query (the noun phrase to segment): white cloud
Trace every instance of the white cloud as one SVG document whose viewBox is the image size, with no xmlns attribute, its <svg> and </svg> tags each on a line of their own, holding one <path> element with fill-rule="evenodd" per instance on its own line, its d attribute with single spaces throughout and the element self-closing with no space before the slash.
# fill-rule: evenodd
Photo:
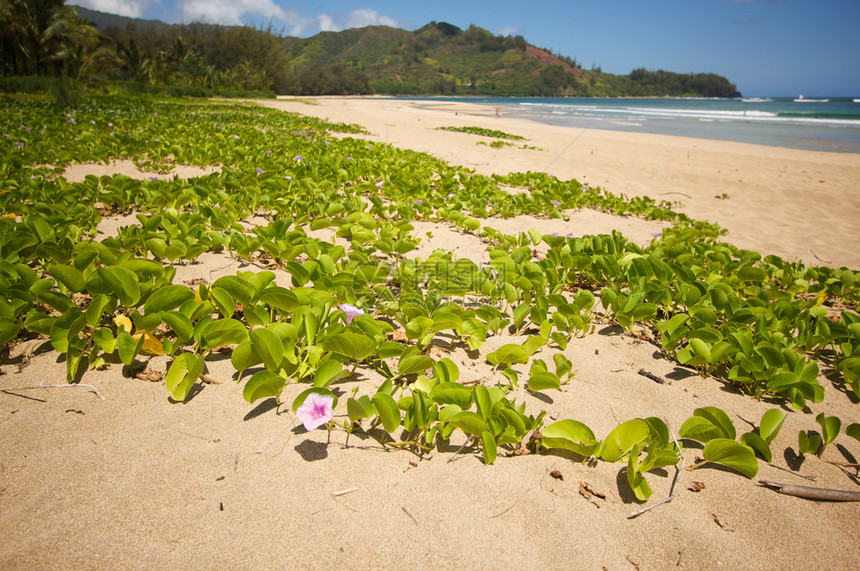
<svg viewBox="0 0 860 571">
<path fill-rule="evenodd" d="M 277 5 L 271 0 L 187 0 L 181 3 L 182 15 L 186 21 L 202 21 L 227 25 L 241 24 L 241 16 L 249 15 L 267 18 L 274 18 L 290 23 L 295 17 L 295 13 L 286 11 Z"/>
<path fill-rule="evenodd" d="M 504 36 L 514 36 L 519 34 L 521 30 L 518 26 L 508 26 L 498 30 L 497 35 Z"/>
<path fill-rule="evenodd" d="M 331 32 L 340 31 L 342 28 L 335 23 L 334 18 L 326 14 L 318 15 L 316 19 L 319 30 L 323 32 Z"/>
<path fill-rule="evenodd" d="M 75 4 L 83 7 L 102 12 L 134 18 L 140 18 L 144 11 L 149 5 L 153 3 L 152 0 L 76 0 Z"/>
<path fill-rule="evenodd" d="M 380 14 L 376 11 L 371 9 L 357 9 L 350 13 L 346 21 L 346 27 L 351 28 L 356 28 L 374 25 L 383 25 L 393 27 L 398 27 L 397 21 L 392 18 Z"/>
</svg>

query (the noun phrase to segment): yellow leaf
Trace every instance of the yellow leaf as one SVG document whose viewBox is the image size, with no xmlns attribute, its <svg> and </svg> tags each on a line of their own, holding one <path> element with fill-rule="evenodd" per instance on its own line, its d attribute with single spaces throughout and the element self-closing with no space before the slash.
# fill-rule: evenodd
<svg viewBox="0 0 860 571">
<path fill-rule="evenodd" d="M 822 290 L 817 297 L 815 301 L 815 305 L 813 306 L 817 307 L 823 304 L 828 298 L 827 292 L 823 290 Z"/>
<path fill-rule="evenodd" d="M 113 321 L 119 327 L 124 327 L 126 332 L 131 332 L 133 327 L 131 320 L 127 316 L 123 315 L 118 315 L 120 316 L 115 317 Z"/>
<path fill-rule="evenodd" d="M 142 336 L 144 340 L 142 347 L 145 351 L 155 355 L 160 355 L 164 354 L 163 343 L 147 331 L 137 331 L 132 337 L 138 342 Z"/>
<path fill-rule="evenodd" d="M 198 287 L 198 289 L 194 291 L 194 298 L 195 302 L 200 303 L 203 301 L 200 294 L 200 287 Z"/>
</svg>

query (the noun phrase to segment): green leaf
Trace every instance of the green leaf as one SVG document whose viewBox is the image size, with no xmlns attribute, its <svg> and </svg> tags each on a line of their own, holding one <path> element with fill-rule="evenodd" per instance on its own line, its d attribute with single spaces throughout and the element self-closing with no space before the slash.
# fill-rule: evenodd
<svg viewBox="0 0 860 571">
<path fill-rule="evenodd" d="M 440 331 L 448 329 L 458 330 L 462 325 L 462 319 L 456 314 L 448 312 L 440 312 L 433 315 L 432 322 L 432 329 L 436 331 Z"/>
<path fill-rule="evenodd" d="M 493 464 L 497 456 L 497 446 L 492 434 L 487 431 L 481 433 L 483 448 L 483 459 L 485 464 Z"/>
<path fill-rule="evenodd" d="M 339 379 L 349 376 L 349 371 L 343 369 L 342 363 L 334 359 L 329 359 L 322 363 L 314 374 L 314 386 L 317 387 L 327 388 L 330 384 Z"/>
<path fill-rule="evenodd" d="M 116 309 L 116 299 L 103 294 L 98 294 L 93 297 L 89 306 L 86 311 L 87 323 L 92 326 L 96 326 L 100 321 L 106 309 L 111 313 Z"/>
<path fill-rule="evenodd" d="M 541 445 L 546 449 L 557 448 L 569 450 L 585 457 L 590 457 L 596 450 L 598 443 L 591 429 L 582 423 L 571 419 L 566 419 L 555 422 L 544 429 L 542 433 Z"/>
<path fill-rule="evenodd" d="M 626 472 L 628 483 L 638 501 L 645 502 L 654 492 L 641 472 L 638 459 L 641 449 L 641 445 L 635 447 L 628 456 L 628 466 Z"/>
<path fill-rule="evenodd" d="M 757 453 L 767 462 L 772 462 L 772 453 L 768 444 L 760 435 L 753 432 L 749 432 L 741 436 L 741 443 L 751 448 Z"/>
<path fill-rule="evenodd" d="M 679 431 L 679 437 L 685 438 L 705 443 L 715 438 L 723 438 L 724 434 L 719 428 L 715 426 L 707 419 L 698 416 L 694 416 L 688 418 L 682 425 Z"/>
<path fill-rule="evenodd" d="M 66 353 L 69 349 L 70 345 L 74 340 L 86 324 L 86 317 L 77 306 L 73 306 L 53 322 L 50 333 L 50 337 L 51 343 L 56 350 L 61 353 Z"/>
<path fill-rule="evenodd" d="M 401 420 L 400 411 L 395 401 L 389 394 L 378 392 L 372 396 L 373 404 L 383 425 L 385 432 L 391 434 L 400 426 Z"/>
<path fill-rule="evenodd" d="M 433 367 L 433 377 L 440 382 L 444 383 L 457 381 L 459 377 L 459 367 L 450 358 L 444 357 L 435 363 Z"/>
<path fill-rule="evenodd" d="M 488 389 L 481 385 L 479 385 L 474 388 L 474 400 L 476 404 L 477 413 L 483 421 L 487 422 L 492 412 L 492 399 Z"/>
<path fill-rule="evenodd" d="M 248 381 L 243 389 L 243 397 L 247 402 L 252 403 L 262 398 L 267 398 L 274 397 L 278 400 L 286 384 L 286 379 L 268 370 L 256 372 Z"/>
<path fill-rule="evenodd" d="M 195 336 L 198 340 L 198 344 L 205 350 L 210 350 L 221 346 L 239 344 L 249 339 L 248 329 L 240 321 L 224 318 L 226 319 L 214 319 L 198 325 L 195 331 Z"/>
<path fill-rule="evenodd" d="M 98 268 L 95 273 L 94 276 L 104 284 L 108 291 L 99 291 L 96 293 L 111 293 L 120 300 L 125 307 L 133 307 L 139 301 L 141 293 L 136 275 L 126 268 L 117 266 L 112 266 L 105 268 Z M 91 275 L 91 280 L 88 284 L 88 289 L 93 277 Z"/>
<path fill-rule="evenodd" d="M 736 430 L 732 422 L 727 414 L 717 407 L 710 406 L 701 408 L 694 409 L 694 415 L 709 420 L 713 425 L 719 429 L 723 437 L 732 440 L 736 439 Z"/>
<path fill-rule="evenodd" d="M 377 351 L 377 346 L 373 339 L 365 335 L 356 333 L 346 332 L 335 334 L 325 338 L 321 345 L 324 350 L 330 352 L 338 354 L 350 359 L 361 361 L 373 355 Z"/>
<path fill-rule="evenodd" d="M 853 423 L 846 427 L 845 431 L 846 435 L 847 435 L 859 441 L 860 441 L 860 423 Z"/>
<path fill-rule="evenodd" d="M 722 438 L 716 438 L 708 441 L 703 450 L 703 456 L 707 461 L 723 465 L 739 472 L 749 478 L 753 478 L 756 474 L 758 470 L 758 462 L 752 449 L 733 440 Z"/>
<path fill-rule="evenodd" d="M 183 285 L 176 284 L 163 287 L 156 290 L 152 293 L 144 304 L 144 313 L 155 313 L 163 311 L 170 311 L 180 307 L 184 302 L 194 298 L 194 293 L 187 287 Z"/>
<path fill-rule="evenodd" d="M 822 439 L 820 435 L 801 430 L 798 434 L 798 440 L 800 455 L 808 453 L 817 454 L 822 443 Z"/>
<path fill-rule="evenodd" d="M 615 462 L 622 459 L 637 445 L 647 440 L 651 437 L 651 429 L 648 423 L 641 419 L 636 418 L 623 423 L 615 428 L 610 433 L 602 443 L 596 455 L 607 462 Z"/>
<path fill-rule="evenodd" d="M 234 300 L 244 305 L 253 305 L 255 294 L 256 293 L 252 284 L 236 276 L 223 276 L 215 281 L 209 290 L 218 287 L 222 288 L 227 291 Z"/>
<path fill-rule="evenodd" d="M 475 436 L 481 436 L 485 431 L 489 431 L 489 427 L 485 421 L 476 413 L 469 411 L 463 411 L 450 418 L 448 422 L 455 427 L 467 434 Z"/>
<path fill-rule="evenodd" d="M 430 369 L 435 364 L 435 360 L 428 356 L 413 353 L 408 350 L 401 355 L 398 363 L 397 372 L 401 376 L 412 375 Z"/>
<path fill-rule="evenodd" d="M 295 311 L 301 305 L 297 297 L 293 292 L 281 287 L 269 287 L 260 296 L 260 300 L 282 314 L 288 315 Z"/>
<path fill-rule="evenodd" d="M 146 336 L 142 336 L 137 340 L 125 331 L 120 331 L 117 336 L 117 348 L 120 359 L 127 366 L 132 363 L 142 347 Z"/>
<path fill-rule="evenodd" d="M 376 412 L 371 400 L 366 394 L 357 399 L 350 397 L 347 401 L 347 410 L 350 421 L 354 423 L 361 419 L 372 417 Z"/>
<path fill-rule="evenodd" d="M 209 289 L 209 297 L 222 315 L 227 318 L 231 318 L 235 312 L 235 301 L 232 295 L 225 289 L 221 287 L 216 287 L 214 286 Z"/>
<path fill-rule="evenodd" d="M 769 445 L 778 434 L 782 426 L 785 419 L 785 414 L 778 409 L 770 409 L 763 414 L 759 429 L 759 433 L 763 440 Z"/>
<path fill-rule="evenodd" d="M 262 328 L 254 329 L 249 332 L 250 341 L 255 351 L 262 361 L 267 370 L 271 372 L 277 372 L 284 358 L 284 346 L 280 338 L 273 332 L 267 329 Z"/>
<path fill-rule="evenodd" d="M 185 400 L 192 387 L 204 370 L 204 360 L 202 356 L 197 356 L 192 353 L 185 352 L 178 356 L 171 364 L 165 377 L 165 383 L 168 393 L 173 400 L 181 402 Z"/>
<path fill-rule="evenodd" d="M 816 416 L 816 422 L 821 426 L 823 442 L 825 446 L 833 442 L 841 430 L 841 421 L 838 417 L 834 416 L 827 417 L 823 412 Z"/>
<path fill-rule="evenodd" d="M 468 409 L 472 401 L 472 392 L 462 385 L 455 382 L 443 382 L 438 384 L 430 391 L 429 396 L 435 403 L 444 404 L 456 405 L 463 409 Z"/>
<path fill-rule="evenodd" d="M 528 352 L 524 349 L 522 345 L 516 344 L 505 344 L 496 351 L 487 355 L 487 361 L 494 366 L 498 366 L 502 364 L 507 364 L 516 363 L 523 364 L 527 363 L 529 356 Z"/>
<path fill-rule="evenodd" d="M 546 338 L 539 336 L 530 336 L 522 343 L 522 347 L 526 352 L 530 356 L 538 349 L 546 345 Z M 546 324 L 551 322 L 547 321 Z M 543 323 L 542 328 L 543 330 Z"/>
<path fill-rule="evenodd" d="M 194 328 L 192 322 L 183 314 L 177 311 L 169 311 L 162 314 L 161 318 L 174 332 L 181 343 L 185 343 L 189 341 L 193 335 Z"/>
<path fill-rule="evenodd" d="M 766 271 L 762 269 L 749 266 L 744 266 L 738 270 L 737 276 L 740 281 L 751 282 L 763 282 L 769 277 Z"/>
<path fill-rule="evenodd" d="M 47 268 L 48 273 L 56 279 L 72 292 L 82 292 L 86 287 L 86 281 L 82 272 L 73 266 L 57 264 L 49 264 Z"/>
<path fill-rule="evenodd" d="M 249 340 L 238 345 L 233 351 L 231 355 L 231 363 L 237 371 L 243 371 L 249 368 L 262 363 L 263 361 L 261 357 L 256 353 L 250 340 Z"/>
<path fill-rule="evenodd" d="M 528 389 L 533 392 L 537 392 L 543 390 L 548 390 L 552 389 L 556 390 L 560 390 L 561 384 L 559 377 L 555 374 L 546 371 L 536 373 L 530 376 L 527 385 Z"/>
</svg>

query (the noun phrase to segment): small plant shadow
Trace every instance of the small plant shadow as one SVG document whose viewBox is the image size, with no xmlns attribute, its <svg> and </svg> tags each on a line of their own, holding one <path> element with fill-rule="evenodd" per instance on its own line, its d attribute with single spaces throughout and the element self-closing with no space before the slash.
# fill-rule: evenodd
<svg viewBox="0 0 860 571">
<path fill-rule="evenodd" d="M 328 457 L 327 450 L 328 445 L 325 443 L 316 442 L 312 440 L 305 440 L 294 447 L 295 451 L 298 452 L 302 459 L 308 462 L 323 460 Z"/>
<path fill-rule="evenodd" d="M 627 477 L 627 467 L 621 467 L 616 476 L 616 483 L 619 495 L 622 501 L 626 504 L 636 503 L 641 504 L 645 503 L 644 501 L 637 498 L 630 487 Z"/>
<path fill-rule="evenodd" d="M 549 396 L 540 392 L 531 392 L 530 390 L 530 394 L 535 398 L 547 404 L 553 404 L 554 400 Z"/>
<path fill-rule="evenodd" d="M 277 399 L 273 398 L 268 398 L 259 404 L 244 416 L 243 421 L 248 421 L 258 417 L 267 412 L 278 407 Z"/>
<path fill-rule="evenodd" d="M 674 381 L 678 381 L 697 376 L 697 374 L 691 370 L 680 367 L 674 367 L 674 371 L 664 376 L 668 379 Z"/>
<path fill-rule="evenodd" d="M 854 455 L 849 451 L 841 444 L 837 443 L 836 446 L 837 449 L 842 455 L 845 459 L 847 463 L 853 464 L 857 464 L 858 462 Z"/>
<path fill-rule="evenodd" d="M 195 398 L 203 389 L 204 385 L 198 382 L 194 384 L 183 401 L 178 401 L 169 396 L 168 395 L 168 399 L 171 404 L 187 404 Z"/>
<path fill-rule="evenodd" d="M 792 448 L 786 448 L 783 455 L 785 461 L 787 465 L 791 470 L 795 471 L 799 471 L 805 459 L 805 455 L 800 455 L 798 456 Z"/>
<path fill-rule="evenodd" d="M 597 331 L 599 335 L 608 336 L 619 336 L 624 334 L 624 329 L 617 325 L 609 325 Z"/>
</svg>

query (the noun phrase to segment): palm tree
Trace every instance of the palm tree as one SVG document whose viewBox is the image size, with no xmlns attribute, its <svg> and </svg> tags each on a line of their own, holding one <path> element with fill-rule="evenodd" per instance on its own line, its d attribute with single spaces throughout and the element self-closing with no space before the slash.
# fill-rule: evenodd
<svg viewBox="0 0 860 571">
<path fill-rule="evenodd" d="M 9 6 L 11 29 L 18 53 L 22 58 L 23 68 L 15 71 L 27 73 L 34 76 L 44 72 L 44 65 L 47 52 L 45 35 L 52 22 L 56 12 L 64 7 L 64 0 L 7 0 Z"/>
<path fill-rule="evenodd" d="M 54 62 L 60 66 L 63 74 L 76 79 L 81 79 L 90 75 L 93 67 L 99 62 L 115 59 L 115 52 L 105 45 L 102 37 L 96 28 L 80 17 L 73 8 L 65 6 L 54 14 L 51 24 L 44 35 L 43 52 L 46 61 Z"/>
</svg>

